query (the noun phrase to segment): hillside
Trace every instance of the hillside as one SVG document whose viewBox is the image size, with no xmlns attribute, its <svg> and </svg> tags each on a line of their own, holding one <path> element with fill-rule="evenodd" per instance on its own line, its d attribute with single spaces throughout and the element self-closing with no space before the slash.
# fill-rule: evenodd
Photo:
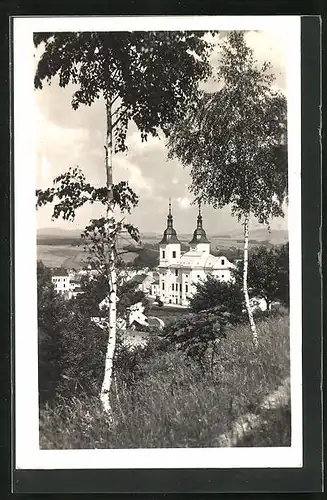
<svg viewBox="0 0 327 500">
<path fill-rule="evenodd" d="M 84 251 L 84 243 L 80 236 L 81 230 L 77 229 L 55 229 L 45 228 L 39 230 L 37 234 L 37 253 L 38 259 L 43 261 L 45 265 L 50 267 L 79 268 L 83 266 L 86 259 L 86 255 Z M 136 244 L 127 234 L 123 234 L 118 240 L 117 250 L 122 253 L 121 257 L 125 263 L 132 263 L 141 267 L 154 267 L 158 265 L 158 258 L 159 242 L 162 236 L 155 233 L 145 233 L 141 235 L 142 241 L 142 246 Z M 229 234 L 213 235 L 208 235 L 211 245 L 211 252 L 215 255 L 225 255 L 228 259 L 232 260 L 241 256 L 243 245 L 243 237 L 241 231 L 235 232 Z M 284 244 L 288 241 L 288 232 L 284 230 L 273 230 L 270 232 L 264 228 L 258 228 L 251 231 L 249 246 L 250 250 L 257 246 L 262 245 L 268 246 Z M 180 234 L 179 238 L 182 244 L 183 253 L 189 249 L 189 242 L 192 236 L 191 234 Z"/>
</svg>

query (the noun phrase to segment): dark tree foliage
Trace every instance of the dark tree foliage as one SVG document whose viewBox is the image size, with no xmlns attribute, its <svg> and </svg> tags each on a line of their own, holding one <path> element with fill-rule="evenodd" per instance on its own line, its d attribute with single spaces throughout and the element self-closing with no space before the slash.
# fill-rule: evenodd
<svg viewBox="0 0 327 500">
<path fill-rule="evenodd" d="M 227 312 L 237 315 L 241 315 L 243 307 L 243 297 L 241 288 L 238 283 L 236 284 L 229 282 L 224 282 L 212 276 L 208 275 L 205 280 L 203 280 L 196 284 L 196 291 L 190 301 L 190 308 L 194 313 L 213 308 L 218 307 Z"/>
<path fill-rule="evenodd" d="M 94 395 L 98 393 L 102 375 L 106 341 L 106 335 L 91 321 L 88 313 L 77 300 L 68 300 L 55 293 L 51 278 L 51 271 L 39 260 L 37 266 L 38 315 L 39 347 L 39 388 L 41 404 L 52 401 L 56 397 L 60 396 L 71 397 L 80 392 Z M 88 291 L 94 292 L 95 288 Z"/>
<path fill-rule="evenodd" d="M 263 298 L 266 302 L 268 310 L 273 301 L 280 301 L 287 305 L 289 304 L 289 265 L 288 244 L 278 247 L 268 248 L 264 246 L 256 247 L 252 252 L 249 258 L 248 269 L 248 283 L 251 296 L 256 297 Z M 243 261 L 238 263 L 235 273 L 235 277 L 240 286 L 242 285 L 243 267 Z"/>
<path fill-rule="evenodd" d="M 168 324 L 160 334 L 166 341 L 185 353 L 187 357 L 191 358 L 197 361 L 203 369 L 209 353 L 209 360 L 210 370 L 212 371 L 215 357 L 220 340 L 226 338 L 226 329 L 227 325 L 236 324 L 238 320 L 238 317 L 226 311 L 224 307 L 216 306 L 216 307 L 204 310 L 197 313 L 191 313 L 174 322 Z"/>
<path fill-rule="evenodd" d="M 105 354 L 106 350 L 107 336 L 105 332 L 91 321 L 89 317 L 81 310 L 74 306 L 72 300 L 70 306 L 71 314 L 65 318 L 59 332 L 59 340 L 61 355 L 59 362 L 60 376 L 56 389 L 56 396 L 66 397 L 70 398 L 81 394 L 89 396 L 97 396 L 100 390 L 103 376 Z"/>
<path fill-rule="evenodd" d="M 53 398 L 60 378 L 60 360 L 62 352 L 60 341 L 60 334 L 63 324 L 68 313 L 67 304 L 64 298 L 55 293 L 51 278 L 51 271 L 41 261 L 37 261 L 37 295 L 38 317 L 38 336 L 39 386 L 40 402 Z"/>
<path fill-rule="evenodd" d="M 278 284 L 278 299 L 281 300 L 284 305 L 289 306 L 290 301 L 289 292 L 289 243 L 283 245 L 278 249 L 276 257 L 277 263 L 276 268 L 277 266 Z"/>
<path fill-rule="evenodd" d="M 89 277 L 84 277 L 81 281 L 81 289 L 84 293 L 76 297 L 75 302 L 79 310 L 90 316 L 98 316 L 104 314 L 99 309 L 99 304 L 108 296 L 108 288 L 106 276 L 104 274 L 100 274 L 90 280 Z M 145 294 L 141 290 L 137 290 L 138 284 L 133 280 L 128 280 L 120 279 L 118 274 L 117 287 L 117 295 L 118 299 L 117 306 L 117 310 L 118 316 L 124 317 L 126 314 L 127 308 L 138 302 L 142 302 L 144 306 L 148 305 Z"/>
</svg>

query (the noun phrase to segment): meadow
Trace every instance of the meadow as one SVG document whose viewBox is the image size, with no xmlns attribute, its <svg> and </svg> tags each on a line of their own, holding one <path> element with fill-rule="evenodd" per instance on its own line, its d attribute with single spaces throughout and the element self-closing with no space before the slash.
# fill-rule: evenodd
<svg viewBox="0 0 327 500">
<path fill-rule="evenodd" d="M 227 337 L 220 342 L 213 370 L 202 368 L 194 361 L 172 347 L 155 335 L 150 338 L 146 347 L 140 346 L 129 352 L 134 361 L 126 364 L 126 355 L 116 357 L 116 373 L 111 394 L 111 402 L 113 410 L 113 422 L 109 425 L 107 418 L 103 413 L 97 398 L 83 397 L 56 400 L 53 404 L 42 407 L 40 413 L 40 448 L 46 449 L 129 448 L 206 447 L 233 446 L 291 446 L 289 377 L 290 373 L 289 344 L 289 322 L 287 313 L 258 321 L 259 348 L 254 349 L 248 325 L 230 327 Z M 235 438 L 235 427 L 246 430 Z"/>
</svg>

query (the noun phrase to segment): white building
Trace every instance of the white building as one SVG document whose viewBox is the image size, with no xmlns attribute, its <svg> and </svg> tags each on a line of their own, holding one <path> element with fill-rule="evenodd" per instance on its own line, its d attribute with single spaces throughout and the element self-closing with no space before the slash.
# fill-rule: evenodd
<svg viewBox="0 0 327 500">
<path fill-rule="evenodd" d="M 75 279 L 75 274 L 72 272 L 65 269 L 58 269 L 53 271 L 52 276 L 52 282 L 54 285 L 55 292 L 62 295 L 66 298 L 70 299 L 82 293 L 83 293 L 81 289 L 80 282 L 78 279 Z"/>
<path fill-rule="evenodd" d="M 197 227 L 194 232 L 189 251 L 182 254 L 181 249 L 181 244 L 178 239 L 176 231 L 173 226 L 173 217 L 171 211 L 171 203 L 169 203 L 169 213 L 167 219 L 167 227 L 164 232 L 163 237 L 159 244 L 159 280 L 160 298 L 164 304 L 175 304 L 187 307 L 189 304 L 189 300 L 196 290 L 195 284 L 206 278 L 209 274 L 224 281 L 228 281 L 232 279 L 231 269 L 235 267 L 225 256 L 216 257 L 210 254 L 210 243 L 202 226 L 202 219 L 200 207 L 197 219 Z"/>
<path fill-rule="evenodd" d="M 68 294 L 70 287 L 70 277 L 67 270 L 65 269 L 58 269 L 52 272 L 52 282 L 54 285 L 55 292 L 61 294 Z"/>
</svg>

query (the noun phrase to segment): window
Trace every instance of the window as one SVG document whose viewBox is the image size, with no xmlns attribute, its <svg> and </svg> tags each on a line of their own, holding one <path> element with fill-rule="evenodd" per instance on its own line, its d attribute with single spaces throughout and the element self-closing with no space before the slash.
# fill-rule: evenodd
<svg viewBox="0 0 327 500">
<path fill-rule="evenodd" d="M 185 292 L 188 293 L 188 286 L 186 283 L 185 288 Z"/>
<path fill-rule="evenodd" d="M 162 259 L 165 259 L 165 252 L 163 249 L 162 254 Z"/>
<path fill-rule="evenodd" d="M 172 254 L 172 258 L 176 258 L 176 251 L 173 251 Z"/>
<path fill-rule="evenodd" d="M 186 273 L 185 278 L 188 278 L 188 275 Z"/>
<path fill-rule="evenodd" d="M 222 278 L 224 278 L 224 274 L 222 274 Z"/>
<path fill-rule="evenodd" d="M 175 276 L 178 276 L 178 269 L 176 269 L 175 272 Z"/>
<path fill-rule="evenodd" d="M 162 290 L 166 289 L 165 288 L 165 284 L 166 283 L 162 282 Z"/>
<path fill-rule="evenodd" d="M 172 284 L 172 291 L 174 291 L 174 284 Z"/>
<path fill-rule="evenodd" d="M 182 284 L 180 282 L 180 292 L 182 292 Z"/>
<path fill-rule="evenodd" d="M 200 278 L 200 275 L 197 275 L 197 278 Z"/>
<path fill-rule="evenodd" d="M 221 259 L 221 264 L 224 265 L 225 264 L 225 260 L 223 259 Z"/>
</svg>

